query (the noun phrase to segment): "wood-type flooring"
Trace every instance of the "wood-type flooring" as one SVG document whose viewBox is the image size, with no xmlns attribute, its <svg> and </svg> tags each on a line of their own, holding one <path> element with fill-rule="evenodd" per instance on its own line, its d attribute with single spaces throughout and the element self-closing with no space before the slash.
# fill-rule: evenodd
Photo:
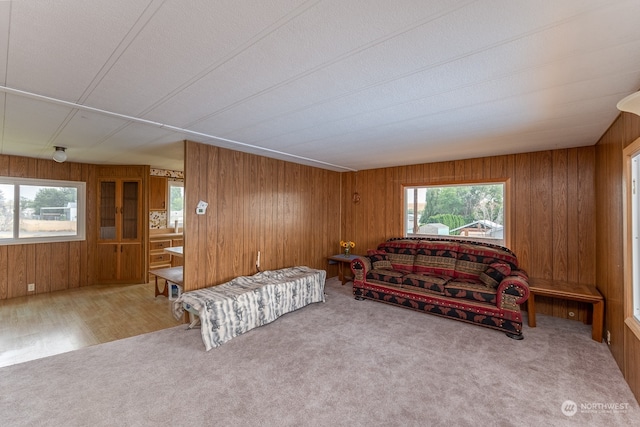
<svg viewBox="0 0 640 427">
<path fill-rule="evenodd" d="M 100 285 L 6 300 L 0 302 L 0 367 L 11 365 L 77 349 L 159 330 L 179 325 L 170 312 L 170 302 L 163 296 L 154 297 L 154 283 L 131 285 Z"/>
</svg>

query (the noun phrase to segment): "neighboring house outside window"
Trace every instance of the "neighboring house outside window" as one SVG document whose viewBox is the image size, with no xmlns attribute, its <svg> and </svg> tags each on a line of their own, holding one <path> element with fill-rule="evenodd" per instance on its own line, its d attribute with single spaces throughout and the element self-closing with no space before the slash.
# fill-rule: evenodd
<svg viewBox="0 0 640 427">
<path fill-rule="evenodd" d="M 500 182 L 460 183 L 443 185 L 404 186 L 404 213 L 405 237 L 436 236 L 458 236 L 475 240 L 485 241 L 503 246 L 507 246 L 508 217 L 505 213 L 507 194 L 507 184 L 505 180 Z"/>
<path fill-rule="evenodd" d="M 0 245 L 85 240 L 85 226 L 86 182 L 69 181 L 0 177 Z"/>
</svg>

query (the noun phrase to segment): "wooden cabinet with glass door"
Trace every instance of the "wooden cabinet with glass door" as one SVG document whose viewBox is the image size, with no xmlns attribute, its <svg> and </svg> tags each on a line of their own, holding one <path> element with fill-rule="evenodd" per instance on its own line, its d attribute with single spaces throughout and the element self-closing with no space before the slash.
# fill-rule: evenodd
<svg viewBox="0 0 640 427">
<path fill-rule="evenodd" d="M 96 282 L 101 283 L 137 283 L 143 279 L 142 251 L 142 207 L 142 179 L 114 178 L 100 178 L 98 184 L 98 247 L 96 253 Z"/>
</svg>

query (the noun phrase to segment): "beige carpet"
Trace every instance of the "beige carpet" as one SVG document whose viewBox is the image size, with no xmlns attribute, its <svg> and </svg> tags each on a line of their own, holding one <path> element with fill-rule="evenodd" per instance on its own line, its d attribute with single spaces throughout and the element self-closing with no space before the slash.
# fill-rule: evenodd
<svg viewBox="0 0 640 427">
<path fill-rule="evenodd" d="M 349 284 L 343 287 L 334 278 L 326 283 L 327 301 L 311 305 L 236 338 L 218 348 L 205 353 L 199 330 L 186 331 L 182 326 L 0 369 L 0 423 L 4 426 L 163 426 L 420 426 L 435 425 L 468 426 L 548 425 L 611 426 L 640 425 L 640 409 L 605 344 L 592 341 L 589 327 L 577 322 L 539 315 L 537 328 L 524 328 L 524 341 L 513 341 L 500 332 L 374 302 L 353 300 Z M 563 401 L 574 401 L 574 412 L 573 416 L 563 414 Z"/>
</svg>

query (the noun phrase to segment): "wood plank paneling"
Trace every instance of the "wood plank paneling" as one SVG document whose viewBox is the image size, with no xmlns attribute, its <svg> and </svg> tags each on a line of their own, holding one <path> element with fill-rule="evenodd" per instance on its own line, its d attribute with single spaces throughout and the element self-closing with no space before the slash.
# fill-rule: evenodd
<svg viewBox="0 0 640 427">
<path fill-rule="evenodd" d="M 577 257 L 579 277 L 578 282 L 598 285 L 596 278 L 596 263 L 592 260 L 598 258 L 596 251 L 596 236 L 594 237 L 594 226 L 597 227 L 596 218 L 596 206 L 597 194 L 594 198 L 594 187 L 596 168 L 583 166 L 595 164 L 595 148 L 589 146 L 589 148 L 577 150 L 578 189 L 577 192 L 577 211 L 574 207 L 570 212 L 571 221 L 578 224 L 578 252 L 579 256 Z M 570 259 L 576 261 L 575 255 Z M 570 235 L 570 240 L 574 237 Z"/>
<path fill-rule="evenodd" d="M 553 279 L 566 281 L 568 274 L 568 222 L 569 218 L 568 211 L 568 150 L 557 150 L 552 153 L 552 209 L 553 213 L 552 218 L 553 223 L 551 229 L 553 233 L 552 237 L 553 241 L 552 262 Z"/>
<path fill-rule="evenodd" d="M 634 332 L 625 324 L 624 330 L 625 338 L 624 336 L 625 350 L 625 377 L 631 389 L 639 402 L 640 400 L 640 341 Z"/>
<path fill-rule="evenodd" d="M 531 169 L 532 173 L 531 188 L 531 219 L 530 224 L 532 248 L 537 248 L 531 252 L 531 270 L 536 272 L 535 276 L 547 279 L 551 279 L 554 275 L 553 266 L 553 219 L 552 200 L 553 196 L 552 177 L 552 157 L 550 151 L 531 153 Z M 566 230 L 557 231 L 566 233 Z"/>
<path fill-rule="evenodd" d="M 26 258 L 26 245 L 13 245 L 7 247 L 8 257 L 7 265 L 12 267 L 7 269 L 8 275 L 8 292 L 7 297 L 12 298 L 27 295 L 26 266 L 27 259 Z"/>
<path fill-rule="evenodd" d="M 511 218 L 513 222 L 511 229 L 512 239 L 512 248 L 517 255 L 521 266 L 532 276 L 543 275 L 545 272 L 534 270 L 531 262 L 532 244 L 532 212 L 531 201 L 532 183 L 531 174 L 536 172 L 534 169 L 532 172 L 530 155 L 526 154 L 519 154 L 514 156 L 514 171 L 512 187 L 512 193 Z"/>
<path fill-rule="evenodd" d="M 95 277 L 95 263 L 90 261 L 88 255 L 96 248 L 97 242 L 97 234 L 90 231 L 97 228 L 97 210 L 91 207 L 96 206 L 97 194 L 97 171 L 95 165 L 81 164 L 81 173 L 79 180 L 86 182 L 86 199 L 88 204 L 86 211 L 86 240 L 80 243 L 82 256 L 79 259 L 80 274 L 79 281 L 80 286 L 87 286 L 93 283 L 93 277 Z"/>
<path fill-rule="evenodd" d="M 340 194 L 341 182 L 339 173 L 186 141 L 185 148 L 185 190 L 187 206 L 185 224 L 185 290 L 191 290 L 225 282 L 237 276 L 255 273 L 256 251 L 261 250 L 261 268 L 265 270 L 300 265 L 326 269 L 326 257 L 336 253 L 340 236 Z M 194 208 L 198 200 L 208 201 L 209 205 L 206 215 L 196 215 Z M 207 253 L 207 260 L 202 259 L 202 253 Z"/>
<path fill-rule="evenodd" d="M 71 243 L 64 242 L 62 243 L 54 243 L 49 246 L 51 251 L 50 256 L 51 263 L 50 268 L 50 281 L 51 291 L 57 291 L 71 288 L 70 281 L 70 271 L 69 267 L 70 257 L 70 249 Z"/>
<path fill-rule="evenodd" d="M 584 239 L 580 234 L 580 206 L 579 202 L 580 198 L 580 181 L 579 172 L 580 168 L 577 149 L 569 149 L 567 153 L 566 197 L 567 201 L 567 222 L 566 226 L 567 230 L 567 238 L 566 247 L 567 251 L 566 258 L 567 267 L 566 280 L 572 282 L 580 282 L 580 258 L 576 259 L 570 255 L 578 253 L 581 247 L 580 242 Z"/>
<path fill-rule="evenodd" d="M 26 283 L 28 284 L 32 283 L 37 285 L 36 288 L 35 293 L 44 293 L 49 292 L 44 283 L 40 286 L 41 285 L 37 282 L 36 267 L 37 265 L 39 270 L 44 266 L 39 265 L 36 257 L 37 249 L 37 245 L 28 244 L 30 245 L 25 245 L 26 256 L 24 261 L 26 265 Z M 27 294 L 34 294 L 31 292 L 27 292 Z"/>
<path fill-rule="evenodd" d="M 611 342 L 610 349 L 620 368 L 624 366 L 622 295 L 623 283 L 621 272 L 623 261 L 621 252 L 623 245 L 621 220 L 622 222 L 622 155 L 624 130 L 622 116 L 613 124 L 597 144 L 597 160 L 596 197 L 598 201 L 596 213 L 597 252 L 596 256 L 597 285 L 605 299 L 605 331 L 609 331 L 611 335 Z M 619 224 L 620 230 L 614 228 L 615 224 Z"/>
<path fill-rule="evenodd" d="M 69 289 L 77 288 L 81 285 L 80 280 L 82 268 L 80 260 L 83 260 L 82 254 L 82 250 L 83 242 L 70 242 L 68 249 L 68 281 L 67 279 Z"/>
<path fill-rule="evenodd" d="M 53 279 L 51 273 L 51 261 L 53 252 L 52 248 L 52 244 L 40 244 L 36 245 L 35 258 L 36 265 L 37 265 L 35 282 L 36 284 L 36 291 L 39 293 L 47 293 L 52 291 L 51 283 Z"/>
</svg>

